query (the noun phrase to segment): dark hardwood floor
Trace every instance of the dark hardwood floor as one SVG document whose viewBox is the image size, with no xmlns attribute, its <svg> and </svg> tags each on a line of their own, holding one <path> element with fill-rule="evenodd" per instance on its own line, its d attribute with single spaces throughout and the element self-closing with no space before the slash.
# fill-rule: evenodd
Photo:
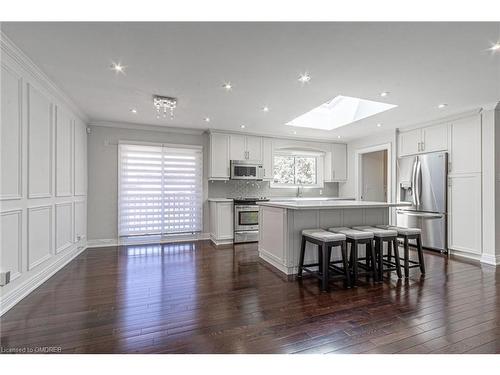
<svg viewBox="0 0 500 375">
<path fill-rule="evenodd" d="M 399 280 L 395 277 L 378 284 L 364 283 L 359 287 L 346 290 L 339 284 L 333 284 L 330 293 L 320 293 L 316 279 L 305 279 L 302 283 L 287 280 L 274 270 L 259 262 L 255 244 L 216 249 L 207 242 L 88 249 L 2 317 L 0 323 L 2 348 L 60 346 L 63 353 L 390 353 L 500 353 L 500 268 L 478 265 L 429 253 L 425 255 L 427 275 L 421 278 L 418 269 L 412 269 L 410 280 Z"/>
</svg>

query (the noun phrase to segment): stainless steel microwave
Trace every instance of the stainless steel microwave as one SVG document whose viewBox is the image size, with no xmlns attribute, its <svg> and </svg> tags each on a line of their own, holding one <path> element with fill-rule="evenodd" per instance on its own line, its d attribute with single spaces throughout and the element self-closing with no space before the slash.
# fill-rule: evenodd
<svg viewBox="0 0 500 375">
<path fill-rule="evenodd" d="M 264 169 L 262 165 L 259 161 L 245 160 L 231 160 L 230 165 L 230 178 L 234 180 L 262 180 L 264 175 Z"/>
</svg>

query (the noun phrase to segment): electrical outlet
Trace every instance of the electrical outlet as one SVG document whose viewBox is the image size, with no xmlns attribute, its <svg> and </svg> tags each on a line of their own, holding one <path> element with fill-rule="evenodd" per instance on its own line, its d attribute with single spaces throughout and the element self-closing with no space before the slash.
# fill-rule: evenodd
<svg viewBox="0 0 500 375">
<path fill-rule="evenodd" d="M 5 271 L 7 272 L 0 272 L 0 286 L 2 286 L 7 285 L 10 281 L 10 271 Z"/>
</svg>

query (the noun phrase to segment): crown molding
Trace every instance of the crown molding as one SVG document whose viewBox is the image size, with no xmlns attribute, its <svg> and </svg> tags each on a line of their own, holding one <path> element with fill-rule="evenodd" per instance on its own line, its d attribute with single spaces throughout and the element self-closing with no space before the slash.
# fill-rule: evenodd
<svg viewBox="0 0 500 375">
<path fill-rule="evenodd" d="M 59 101 L 63 103 L 77 115 L 83 122 L 87 123 L 89 120 L 88 116 L 72 101 L 69 96 L 52 81 L 28 56 L 8 38 L 4 32 L 0 30 L 0 42 L 2 54 L 6 54 L 16 62 L 19 66 L 25 70 L 35 78 L 41 86 L 54 96 Z"/>
<path fill-rule="evenodd" d="M 436 119 L 418 123 L 398 128 L 398 132 L 403 132 L 424 127 L 435 125 L 457 120 L 467 117 L 479 114 L 485 109 L 484 105 L 483 107 L 479 107 L 472 110 L 465 111 L 442 117 Z"/>
<path fill-rule="evenodd" d="M 106 127 L 123 129 L 136 130 L 143 130 L 160 132 L 173 133 L 192 135 L 202 135 L 207 130 L 203 129 L 186 128 L 174 127 L 170 127 L 158 125 L 125 122 L 109 121 L 91 121 L 87 124 L 91 127 Z"/>
</svg>

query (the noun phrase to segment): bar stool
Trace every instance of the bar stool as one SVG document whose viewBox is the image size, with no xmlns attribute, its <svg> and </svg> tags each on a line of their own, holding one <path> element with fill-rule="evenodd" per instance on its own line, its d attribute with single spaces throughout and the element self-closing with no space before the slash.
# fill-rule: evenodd
<svg viewBox="0 0 500 375">
<path fill-rule="evenodd" d="M 421 240 L 421 228 L 409 228 L 386 225 L 376 225 L 380 228 L 387 229 L 396 230 L 398 237 L 403 239 L 404 247 L 404 264 L 405 278 L 409 278 L 409 269 L 419 267 L 422 274 L 425 274 L 425 268 L 424 259 Z M 415 239 L 418 257 L 418 261 L 411 260 L 409 256 L 409 240 Z"/>
<path fill-rule="evenodd" d="M 334 227 L 327 229 L 332 232 L 346 235 L 346 241 L 350 246 L 350 266 L 352 270 L 352 285 L 357 285 L 358 275 L 371 275 L 377 281 L 377 275 L 375 251 L 373 244 L 374 234 L 370 232 L 357 230 L 345 227 Z M 358 253 L 360 249 L 359 245 L 364 245 L 366 245 L 366 252 L 364 258 L 360 257 Z M 364 271 L 360 273 L 358 267 L 364 268 Z M 359 262 L 365 259 L 365 263 Z"/>
<path fill-rule="evenodd" d="M 383 272 L 389 272 L 396 271 L 398 278 L 402 277 L 397 241 L 397 231 L 389 229 L 384 229 L 371 226 L 357 226 L 352 228 L 354 229 L 371 232 L 374 234 L 375 246 L 375 251 L 378 263 L 378 281 L 383 281 Z M 383 245 L 386 241 L 388 250 L 387 255 L 383 255 Z M 393 249 L 395 261 L 391 262 L 391 245 Z"/>
<path fill-rule="evenodd" d="M 322 229 L 307 229 L 302 231 L 302 238 L 299 263 L 298 278 L 302 278 L 302 271 L 310 273 L 321 281 L 321 290 L 324 291 L 328 289 L 328 284 L 330 279 L 329 275 L 330 271 L 340 273 L 340 277 L 345 280 L 348 286 L 350 286 L 350 278 L 346 247 L 346 236 L 342 234 L 332 233 Z M 305 250 L 307 241 L 318 246 L 318 263 L 304 264 Z M 338 261 L 330 262 L 331 253 L 331 249 L 338 246 L 341 247 L 342 260 Z M 343 263 L 343 268 L 341 269 L 334 264 Z M 318 271 L 314 271 L 308 268 L 318 266 Z"/>
</svg>

